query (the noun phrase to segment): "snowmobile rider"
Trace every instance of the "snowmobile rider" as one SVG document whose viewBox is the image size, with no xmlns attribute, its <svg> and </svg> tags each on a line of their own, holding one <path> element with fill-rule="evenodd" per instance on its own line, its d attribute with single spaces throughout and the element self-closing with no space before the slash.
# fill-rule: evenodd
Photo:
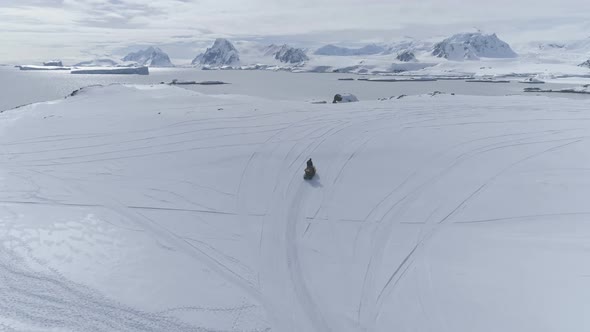
<svg viewBox="0 0 590 332">
<path fill-rule="evenodd" d="M 314 168 L 314 166 L 311 157 L 307 162 L 307 168 L 310 169 Z"/>
</svg>

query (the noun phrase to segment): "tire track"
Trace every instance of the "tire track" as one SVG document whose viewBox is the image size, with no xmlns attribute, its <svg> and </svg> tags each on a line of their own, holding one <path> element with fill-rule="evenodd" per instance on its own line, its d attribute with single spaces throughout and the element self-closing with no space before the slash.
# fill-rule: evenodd
<svg viewBox="0 0 590 332">
<path fill-rule="evenodd" d="M 176 247 L 189 256 L 201 262 L 210 269 L 247 294 L 254 300 L 263 305 L 265 304 L 261 294 L 253 281 L 249 280 L 238 274 L 225 264 L 213 257 L 190 241 L 175 233 L 140 212 L 133 212 L 133 208 L 120 203 L 114 199 L 107 196 L 87 192 L 76 185 L 71 184 L 71 180 L 68 185 L 61 178 L 44 173 L 34 172 L 64 187 L 69 188 L 80 196 L 89 198 L 102 203 L 98 204 L 123 217 L 145 231 L 163 243 L 167 243 L 169 247 Z M 272 310 L 272 308 L 264 307 L 269 310 Z"/>
<path fill-rule="evenodd" d="M 358 305 L 359 315 L 361 325 L 364 317 L 367 322 L 373 322 L 379 311 L 377 300 L 373 309 L 374 313 L 372 314 L 363 315 L 363 309 L 368 307 L 370 293 L 369 286 L 373 283 L 376 275 L 376 271 L 381 263 L 384 245 L 387 238 L 383 234 L 389 234 L 390 230 L 393 226 L 389 223 L 382 225 L 380 221 L 374 231 L 381 240 L 374 241 L 374 247 L 377 252 L 376 257 L 372 257 L 367 267 L 362 288 L 362 295 Z M 513 144 L 497 147 L 503 142 L 475 148 L 460 154 L 452 163 L 443 170 L 417 186 L 392 204 L 378 220 L 381 221 L 387 219 L 394 209 L 402 204 L 408 204 L 417 198 L 420 192 L 424 191 L 438 179 L 446 174 L 457 165 L 465 160 L 476 157 L 480 154 L 487 152 L 488 146 L 496 146 L 496 148 L 506 148 L 514 146 Z M 416 170 L 405 179 L 371 210 L 367 218 L 368 219 L 384 204 L 397 192 L 419 174 L 419 170 Z M 469 195 L 464 202 L 454 208 L 454 209 L 443 221 L 450 217 L 472 198 L 474 197 L 485 188 L 487 184 L 485 183 Z M 443 156 L 455 148 L 465 143 L 460 143 L 437 155 L 435 159 Z M 550 143 L 573 139 L 571 138 L 557 140 L 533 142 L 529 144 L 537 144 Z M 530 137 L 528 139 L 552 135 L 557 131 L 544 131 L 550 134 Z M 383 288 L 378 294 L 388 292 L 387 288 L 393 284 L 389 282 L 387 287 Z M 413 261 L 408 258 L 403 260 L 403 266 Z M 516 140 L 509 140 L 506 142 L 520 141 L 524 139 L 518 139 Z M 419 247 L 423 245 L 423 240 L 420 240 Z M 571 144 L 576 142 L 565 143 L 565 146 Z M 416 251 L 412 250 L 411 258 Z M 470 140 L 470 142 L 479 141 L 479 140 Z M 392 279 L 398 274 L 395 272 Z M 505 137 L 503 135 L 494 137 Z M 396 281 L 393 285 L 397 285 Z"/>
<path fill-rule="evenodd" d="M 321 309 L 315 302 L 311 293 L 307 286 L 299 258 L 297 243 L 297 227 L 303 204 L 303 198 L 305 194 L 304 185 L 302 184 L 293 197 L 290 204 L 291 208 L 288 211 L 286 220 L 287 224 L 286 229 L 286 257 L 292 283 L 300 305 L 311 322 L 316 331 L 321 332 L 329 332 L 331 329 L 323 317 Z"/>
<path fill-rule="evenodd" d="M 437 222 L 433 229 L 428 232 L 425 236 L 420 239 L 417 245 L 413 248 L 396 269 L 377 297 L 377 315 L 379 314 L 380 308 L 383 302 L 382 296 L 385 294 L 390 294 L 397 284 L 399 280 L 403 277 L 403 273 L 398 277 L 396 281 L 392 283 L 398 275 L 401 268 L 405 266 L 405 270 L 409 269 L 416 255 L 418 249 L 424 246 L 427 240 L 436 234 L 439 230 L 443 223 L 447 220 L 476 196 L 493 181 L 512 168 L 517 165 L 546 153 L 556 151 L 562 148 L 581 142 L 583 140 L 576 140 L 568 143 L 558 145 L 527 156 L 512 163 L 484 181 L 484 183 L 469 195 L 447 215 Z"/>
<path fill-rule="evenodd" d="M 102 331 L 145 331 L 149 332 L 166 331 L 208 331 L 203 328 L 193 327 L 165 314 L 149 313 L 133 309 L 115 301 L 111 300 L 91 289 L 68 280 L 53 272 L 28 269 L 23 260 L 4 248 L 0 253 L 0 310 L 0 318 L 6 319 L 10 321 L 19 322 L 45 330 Z"/>
<path fill-rule="evenodd" d="M 293 157 L 286 169 L 289 174 L 286 180 L 282 180 L 276 188 L 271 211 L 267 215 L 264 221 L 265 229 L 259 245 L 261 252 L 270 254 L 264 261 L 275 261 L 279 263 L 282 271 L 281 280 L 277 279 L 271 275 L 276 273 L 276 268 L 261 277 L 268 279 L 265 284 L 274 284 L 281 289 L 290 288 L 284 300 L 275 304 L 280 307 L 281 314 L 275 316 L 281 326 L 291 326 L 294 331 L 299 331 L 298 327 L 302 328 L 307 331 L 311 328 L 317 331 L 330 331 L 329 325 L 326 321 L 309 290 L 305 281 L 304 274 L 300 261 L 297 245 L 297 225 L 300 218 L 297 211 L 301 210 L 303 204 L 302 200 L 303 184 L 299 186 L 294 195 L 291 189 L 294 181 L 298 179 L 303 180 L 299 177 L 300 173 L 299 165 L 305 163 L 300 157 L 306 152 L 311 154 L 329 138 L 351 125 L 349 123 L 338 121 L 321 135 L 314 139 L 302 149 L 300 153 Z M 296 307 L 284 307 L 291 301 L 295 301 Z M 276 250 L 280 247 L 284 248 L 283 255 Z M 300 310 L 304 317 L 297 316 Z M 290 285 L 284 284 L 286 279 Z M 268 250 L 263 250 L 266 244 Z M 271 297 L 276 297 L 276 294 L 271 294 Z M 310 326 L 303 321 L 309 321 Z M 291 147 L 290 152 L 295 148 Z M 300 143 L 305 141 L 300 139 Z"/>
</svg>

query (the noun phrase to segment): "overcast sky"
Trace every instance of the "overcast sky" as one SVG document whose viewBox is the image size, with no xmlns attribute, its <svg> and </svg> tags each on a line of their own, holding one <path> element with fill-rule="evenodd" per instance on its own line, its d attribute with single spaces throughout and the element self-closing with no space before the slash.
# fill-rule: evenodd
<svg viewBox="0 0 590 332">
<path fill-rule="evenodd" d="M 37 61 L 52 58 L 74 59 L 91 58 L 151 44 L 166 45 L 173 58 L 189 58 L 213 39 L 218 36 L 244 40 L 283 41 L 304 45 L 341 42 L 346 44 L 376 41 L 391 41 L 408 36 L 416 38 L 440 37 L 455 32 L 472 31 L 476 28 L 489 32 L 497 32 L 501 38 L 509 42 L 523 42 L 527 40 L 570 40 L 590 37 L 590 0 L 548 1 L 544 0 L 289 0 L 0 0 L 0 62 L 11 62 L 28 60 Z"/>
</svg>

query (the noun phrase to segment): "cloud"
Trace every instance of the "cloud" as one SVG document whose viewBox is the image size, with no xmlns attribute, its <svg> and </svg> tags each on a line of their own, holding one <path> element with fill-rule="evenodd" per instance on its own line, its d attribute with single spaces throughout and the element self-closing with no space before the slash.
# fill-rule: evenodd
<svg viewBox="0 0 590 332">
<path fill-rule="evenodd" d="M 419 38 L 433 37 L 476 28 L 491 32 L 499 32 L 507 40 L 562 38 L 582 38 L 588 29 L 590 0 L 566 0 L 557 2 L 525 0 L 415 0 L 247 0 L 42 0 L 0 0 L 0 42 L 3 46 L 0 55 L 0 62 L 26 58 L 40 60 L 48 57 L 87 56 L 89 52 L 112 52 L 130 45 L 174 43 L 181 35 L 184 43 L 190 43 L 194 48 L 217 36 L 247 39 L 259 37 L 282 38 L 301 43 L 344 42 L 351 43 L 369 40 L 391 40 L 407 35 Z M 55 49 L 56 44 L 69 46 Z"/>
</svg>

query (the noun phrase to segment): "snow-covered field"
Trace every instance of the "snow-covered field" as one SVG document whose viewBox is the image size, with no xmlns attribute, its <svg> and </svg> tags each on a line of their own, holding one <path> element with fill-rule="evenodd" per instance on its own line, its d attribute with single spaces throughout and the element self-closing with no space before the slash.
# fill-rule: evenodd
<svg viewBox="0 0 590 332">
<path fill-rule="evenodd" d="M 492 97 L 438 95 L 408 97 L 397 100 L 318 105 L 300 102 L 274 101 L 242 96 L 207 96 L 173 86 L 115 86 L 86 88 L 75 96 L 0 113 L 0 329 L 10 331 L 445 331 L 584 331 L 590 329 L 590 265 L 586 264 L 590 247 L 590 139 L 590 101 L 530 96 Z M 302 179 L 305 160 L 312 157 L 318 169 L 317 179 L 307 182 Z"/>
</svg>

